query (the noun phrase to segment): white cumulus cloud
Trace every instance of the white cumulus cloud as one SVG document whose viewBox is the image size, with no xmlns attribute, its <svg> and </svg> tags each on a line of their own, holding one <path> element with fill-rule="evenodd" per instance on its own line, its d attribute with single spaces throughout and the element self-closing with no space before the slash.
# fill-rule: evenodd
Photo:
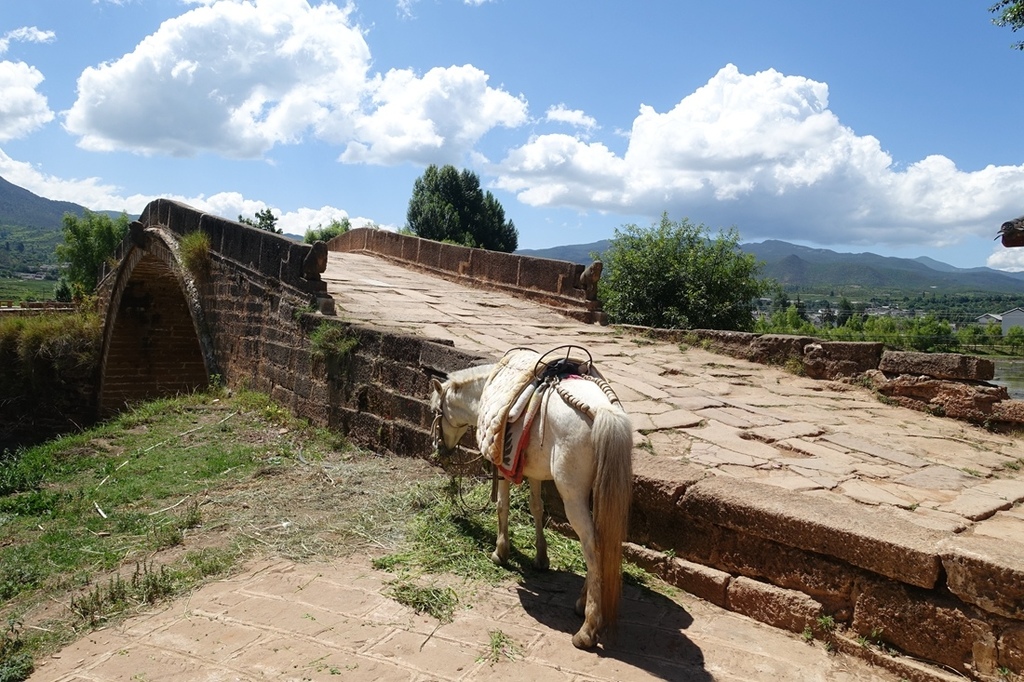
<svg viewBox="0 0 1024 682">
<path fill-rule="evenodd" d="M 0 176 L 9 182 L 48 199 L 72 202 L 94 210 L 124 210 L 130 213 L 138 213 L 153 198 L 141 195 L 123 196 L 117 186 L 103 182 L 98 178 L 70 179 L 60 178 L 44 173 L 31 164 L 13 159 L 0 149 Z"/>
<path fill-rule="evenodd" d="M 736 225 L 746 240 L 768 237 L 825 243 L 949 245 L 968 235 L 992 235 L 1024 194 L 1024 166 L 991 167 L 971 172 L 960 170 L 947 158 L 933 155 L 900 169 L 875 137 L 857 135 L 828 109 L 828 85 L 798 76 L 786 76 L 772 69 L 747 76 L 728 64 L 703 86 L 663 114 L 643 104 L 632 126 L 627 150 L 619 157 L 600 142 L 590 142 L 559 134 L 538 135 L 508 153 L 499 166 L 497 186 L 515 192 L 519 199 L 533 206 L 565 206 L 622 213 L 657 215 L 664 211 L 719 227 Z"/>
<path fill-rule="evenodd" d="M 0 142 L 20 138 L 38 129 L 53 119 L 54 115 L 48 105 L 47 98 L 37 90 L 44 79 L 43 74 L 36 68 L 23 62 L 2 60 L 0 64 L 0 134 Z M 45 31 L 33 26 L 19 28 L 9 31 L 0 37 L 0 55 L 5 54 L 10 48 L 12 42 L 24 42 L 45 43 L 53 41 L 56 35 L 51 31 Z"/>
<path fill-rule="evenodd" d="M 424 163 L 458 163 L 490 129 L 498 126 L 515 127 L 526 123 L 527 105 L 523 99 L 489 86 L 487 74 L 470 65 L 433 69 L 420 78 L 409 70 L 391 70 L 372 84 L 372 110 L 356 119 L 354 137 L 341 156 L 341 161 L 390 165 L 405 161 Z"/>
<path fill-rule="evenodd" d="M 565 123 L 581 129 L 586 132 L 593 131 L 599 127 L 596 120 L 581 110 L 569 110 L 563 102 L 557 105 L 550 107 L 545 114 L 545 120 L 551 122 Z"/>
<path fill-rule="evenodd" d="M 81 148 L 98 151 L 122 150 L 148 154 L 192 156 L 206 151 L 233 158 L 258 158 L 280 144 L 296 144 L 311 137 L 342 147 L 341 161 L 375 164 L 460 160 L 492 126 L 516 126 L 525 121 L 525 101 L 487 85 L 487 75 L 470 65 L 432 69 L 422 77 L 399 69 L 383 75 L 370 75 L 370 51 L 360 28 L 351 22 L 352 5 L 341 8 L 332 3 L 310 4 L 309 0 L 191 0 L 196 7 L 166 22 L 120 59 L 86 69 L 79 78 L 77 99 L 65 117 L 65 128 L 78 137 Z"/>
<path fill-rule="evenodd" d="M 54 118 L 54 113 L 50 110 L 46 97 L 36 90 L 44 79 L 42 73 L 37 69 L 22 62 L 0 61 L 0 139 L 0 143 L 22 137 L 43 126 Z"/>
<path fill-rule="evenodd" d="M 360 30 L 349 22 L 350 9 L 327 3 L 312 6 L 305 0 L 223 0 L 204 4 L 163 23 L 156 32 L 142 40 L 132 52 L 115 61 L 86 69 L 78 80 L 78 98 L 66 115 L 65 127 L 80 138 L 79 145 L 90 150 L 120 150 L 188 156 L 207 151 L 238 158 L 258 157 L 277 144 L 299 142 L 307 133 L 335 141 L 347 139 L 351 118 L 360 105 L 370 53 Z"/>
</svg>

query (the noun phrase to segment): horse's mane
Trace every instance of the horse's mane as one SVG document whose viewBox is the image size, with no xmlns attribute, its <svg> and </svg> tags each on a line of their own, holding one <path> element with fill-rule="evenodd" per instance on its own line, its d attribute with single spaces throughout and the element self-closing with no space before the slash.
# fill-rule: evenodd
<svg viewBox="0 0 1024 682">
<path fill-rule="evenodd" d="M 471 367 L 453 372 L 448 375 L 448 381 L 453 385 L 461 384 L 474 381 L 489 376 L 494 367 L 493 364 L 485 364 Z"/>
<path fill-rule="evenodd" d="M 455 387 L 460 387 L 467 383 L 487 378 L 493 369 L 493 364 L 475 366 L 455 371 L 449 374 L 447 379 L 444 383 L 448 386 Z M 441 395 L 437 391 L 432 391 L 430 398 L 430 409 L 436 413 L 440 408 Z"/>
</svg>

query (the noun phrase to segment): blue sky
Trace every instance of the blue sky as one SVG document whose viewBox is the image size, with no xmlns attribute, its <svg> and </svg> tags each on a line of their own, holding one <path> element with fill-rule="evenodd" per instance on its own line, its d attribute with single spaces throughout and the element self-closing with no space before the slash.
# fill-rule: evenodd
<svg viewBox="0 0 1024 682">
<path fill-rule="evenodd" d="M 720 230 L 736 227 L 743 242 L 779 239 L 830 249 L 912 257 L 926 255 L 956 266 L 1024 270 L 1024 249 L 1006 249 L 993 239 L 1001 222 L 1024 214 L 1024 53 L 1009 47 L 1019 36 L 991 24 L 990 0 L 861 0 L 849 2 L 735 0 L 727 4 L 681 0 L 366 0 L 349 4 L 295 0 L 0 0 L 0 177 L 39 194 L 99 209 L 138 211 L 151 199 L 168 196 L 230 218 L 271 207 L 285 231 L 296 233 L 347 215 L 354 223 L 402 227 L 414 180 L 430 162 L 474 170 L 519 229 L 521 249 L 610 239 L 622 224 L 652 225 L 663 212 Z"/>
</svg>

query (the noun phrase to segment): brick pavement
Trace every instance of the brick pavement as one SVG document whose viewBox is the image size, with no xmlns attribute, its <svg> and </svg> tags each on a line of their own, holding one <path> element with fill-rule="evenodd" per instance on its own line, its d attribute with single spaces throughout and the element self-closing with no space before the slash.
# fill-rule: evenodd
<svg viewBox="0 0 1024 682">
<path fill-rule="evenodd" d="M 583 682 L 661 680 L 739 682 L 884 682 L 899 679 L 854 658 L 827 653 L 820 642 L 810 645 L 796 637 L 682 594 L 672 600 L 654 591 L 626 586 L 617 646 L 600 653 L 577 651 L 569 641 L 579 622 L 570 605 L 581 584 L 578 576 L 554 572 L 520 585 L 453 585 L 463 597 L 452 622 L 443 625 L 386 597 L 388 581 L 395 576 L 369 568 L 367 557 L 351 557 L 328 564 L 269 561 L 251 567 L 238 577 L 211 583 L 160 610 L 132 618 L 121 625 L 93 632 L 39 665 L 31 682 L 83 682 L 184 680 L 370 680 L 424 682 L 435 680 L 533 680 Z M 500 631 L 515 645 L 512 658 L 489 659 L 491 631 Z"/>
</svg>

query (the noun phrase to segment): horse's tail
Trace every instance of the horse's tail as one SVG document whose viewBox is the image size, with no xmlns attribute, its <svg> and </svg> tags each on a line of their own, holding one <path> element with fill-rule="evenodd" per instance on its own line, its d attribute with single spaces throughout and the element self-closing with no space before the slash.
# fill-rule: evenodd
<svg viewBox="0 0 1024 682">
<path fill-rule="evenodd" d="M 622 586 L 622 547 L 627 534 L 632 492 L 632 428 L 628 416 L 619 407 L 603 406 L 597 409 L 593 420 L 592 439 L 596 454 L 597 465 L 593 493 L 593 517 L 596 528 L 598 560 L 600 575 L 603 626 L 612 626 L 617 618 Z"/>
</svg>

